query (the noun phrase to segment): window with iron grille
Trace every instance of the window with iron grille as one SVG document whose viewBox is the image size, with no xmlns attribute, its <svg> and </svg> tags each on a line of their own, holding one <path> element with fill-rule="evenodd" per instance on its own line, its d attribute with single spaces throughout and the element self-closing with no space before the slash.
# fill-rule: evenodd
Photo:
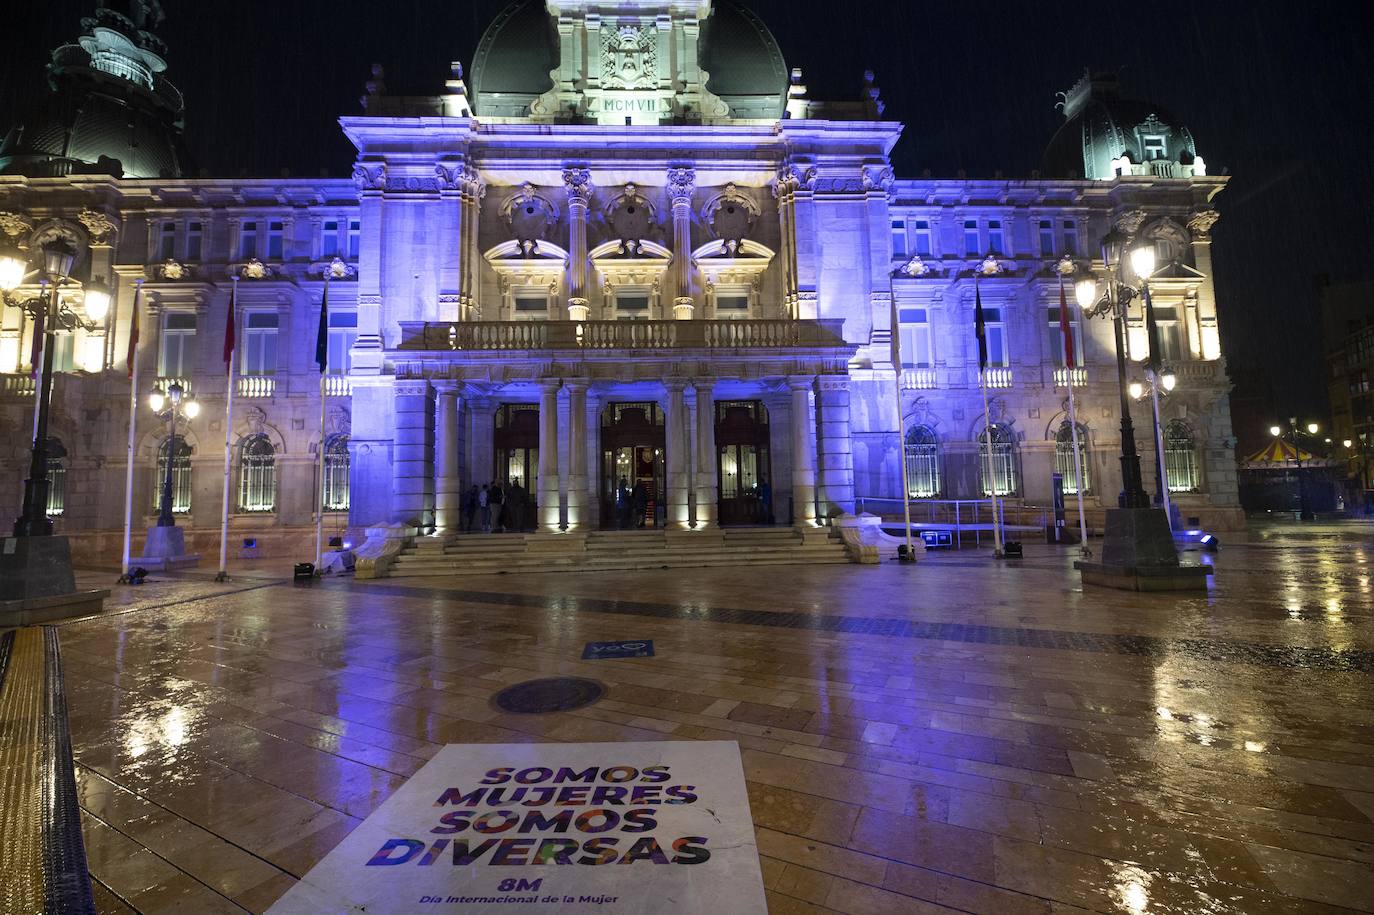
<svg viewBox="0 0 1374 915">
<path fill-rule="evenodd" d="M 326 511 L 347 511 L 350 506 L 350 493 L 349 472 L 350 462 L 348 446 L 349 437 L 344 434 L 336 434 L 326 439 L 324 461 L 324 507 Z"/>
<path fill-rule="evenodd" d="M 1168 487 L 1171 492 L 1194 492 L 1200 490 L 1201 482 L 1197 456 L 1196 442 L 1192 430 L 1183 422 L 1175 420 L 1167 424 L 1164 435 L 1164 456 Z"/>
<path fill-rule="evenodd" d="M 1063 421 L 1056 435 L 1055 446 L 1056 470 L 1062 477 L 1064 494 L 1074 495 L 1079 492 L 1078 475 L 1074 452 L 1073 429 L 1068 421 Z M 1078 427 L 1078 437 L 1080 456 L 1083 472 L 1083 483 L 1082 492 L 1086 494 L 1092 492 L 1089 459 L 1087 427 L 1080 423 Z"/>
<path fill-rule="evenodd" d="M 989 457 L 988 432 L 986 428 L 979 434 L 979 462 L 981 490 L 985 496 L 995 493 L 999 496 L 1012 495 L 1017 491 L 1016 447 L 1013 434 L 1005 426 L 997 425 L 992 428 L 991 453 Z"/>
<path fill-rule="evenodd" d="M 245 512 L 272 512 L 275 508 L 276 477 L 275 472 L 275 449 L 265 434 L 256 434 L 245 439 L 240 446 L 239 491 L 239 510 Z"/>
<path fill-rule="evenodd" d="M 172 494 L 172 511 L 177 514 L 190 513 L 192 487 L 191 468 L 191 448 L 184 438 L 177 436 L 172 468 L 173 489 Z M 165 438 L 158 450 L 157 466 L 153 489 L 153 511 L 160 511 L 163 491 L 167 473 L 167 463 L 170 440 Z"/>
<path fill-rule="evenodd" d="M 923 425 L 910 429 L 906 436 L 905 453 L 907 473 L 908 498 L 931 498 L 939 495 L 941 483 L 938 438 L 933 430 Z"/>
</svg>

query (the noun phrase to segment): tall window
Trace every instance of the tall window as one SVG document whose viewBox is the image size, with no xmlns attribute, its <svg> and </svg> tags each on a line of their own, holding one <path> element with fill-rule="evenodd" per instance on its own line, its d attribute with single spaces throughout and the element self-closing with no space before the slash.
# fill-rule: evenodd
<svg viewBox="0 0 1374 915">
<path fill-rule="evenodd" d="M 911 429 L 907 434 L 905 448 L 908 498 L 931 498 L 939 495 L 941 485 L 938 440 L 934 431 L 927 426 L 922 425 Z"/>
<path fill-rule="evenodd" d="M 908 256 L 906 221 L 902 219 L 894 218 L 891 222 L 891 233 L 893 252 L 894 256 L 904 258 Z"/>
<path fill-rule="evenodd" d="M 649 299 L 647 293 L 623 292 L 616 295 L 616 318 L 622 320 L 647 320 L 649 316 Z"/>
<path fill-rule="evenodd" d="M 338 220 L 324 221 L 322 228 L 321 249 L 322 257 L 330 258 L 340 255 L 340 239 L 339 224 Z"/>
<path fill-rule="evenodd" d="M 244 319 L 244 331 L 242 373 L 251 376 L 275 374 L 277 366 L 277 352 L 279 315 L 274 312 L 249 312 Z"/>
<path fill-rule="evenodd" d="M 275 261 L 283 260 L 284 254 L 284 224 L 279 221 L 273 221 L 268 223 L 267 242 L 268 258 Z"/>
<path fill-rule="evenodd" d="M 1078 477 L 1073 448 L 1073 431 L 1069 421 L 1064 421 L 1056 434 L 1055 445 L 1056 469 L 1063 479 L 1063 490 L 1065 494 L 1077 494 L 1079 490 Z M 1091 473 L 1089 465 L 1088 438 L 1086 426 L 1080 423 L 1078 427 L 1078 436 L 1081 462 L 1083 470 L 1083 493 L 1091 493 Z"/>
<path fill-rule="evenodd" d="M 76 367 L 75 356 L 75 336 L 71 331 L 52 334 L 48 339 L 53 347 L 53 371 L 69 373 L 75 371 Z"/>
<path fill-rule="evenodd" d="M 203 248 L 203 224 L 198 221 L 188 222 L 186 240 L 186 259 L 191 262 L 201 261 Z"/>
<path fill-rule="evenodd" d="M 971 257 L 976 257 L 982 254 L 978 225 L 977 220 L 966 220 L 964 223 L 964 239 L 965 255 Z"/>
<path fill-rule="evenodd" d="M 47 472 L 49 485 L 47 498 L 46 513 L 47 517 L 58 517 L 64 514 L 67 467 L 67 452 L 60 439 L 50 438 L 46 441 L 47 463 Z"/>
<path fill-rule="evenodd" d="M 989 458 L 988 430 L 984 428 L 979 437 L 979 468 L 981 488 L 984 495 L 990 495 L 994 492 L 999 496 L 1015 494 L 1017 487 L 1017 477 L 1015 459 L 1015 442 L 1011 431 L 1004 426 L 998 425 L 992 431 L 991 454 Z"/>
<path fill-rule="evenodd" d="M 546 320 L 549 315 L 547 294 L 537 295 L 523 293 L 516 296 L 513 303 L 513 316 L 515 320 L 533 321 L 538 320 Z"/>
<path fill-rule="evenodd" d="M 933 365 L 931 332 L 927 310 L 923 308 L 902 308 L 899 312 L 901 355 L 904 368 L 927 368 Z"/>
<path fill-rule="evenodd" d="M 1184 423 L 1175 419 L 1167 424 L 1164 434 L 1164 453 L 1167 483 L 1170 492 L 1194 492 L 1200 488 L 1201 482 L 1197 458 L 1195 440 L 1191 429 Z"/>
<path fill-rule="evenodd" d="M 716 317 L 728 319 L 747 319 L 750 315 L 750 301 L 748 293 L 740 291 L 723 293 L 718 292 L 715 298 Z"/>
<path fill-rule="evenodd" d="M 158 248 L 158 259 L 163 260 L 170 260 L 175 258 L 176 250 L 176 222 L 170 221 L 162 221 L 159 225 Z"/>
<path fill-rule="evenodd" d="M 347 511 L 350 506 L 348 435 L 343 434 L 335 434 L 326 439 L 324 459 L 324 506 L 326 511 Z"/>
<path fill-rule="evenodd" d="M 1062 221 L 1062 226 L 1064 253 L 1074 256 L 1080 254 L 1079 243 L 1078 229 L 1076 221 L 1072 219 L 1066 219 Z"/>
<path fill-rule="evenodd" d="M 258 221 L 242 221 L 240 228 L 240 240 L 239 255 L 241 259 L 246 261 L 258 256 Z"/>
<path fill-rule="evenodd" d="M 196 314 L 189 312 L 166 312 L 163 317 L 159 356 L 159 376 L 185 378 L 190 376 L 194 365 L 194 348 L 196 328 Z"/>
<path fill-rule="evenodd" d="M 1067 361 L 1064 337 L 1060 324 L 1060 310 L 1057 305 L 1048 309 L 1048 330 L 1050 337 L 1050 350 L 1054 355 L 1056 366 L 1064 367 Z M 1071 308 L 1069 312 L 1070 330 L 1073 340 L 1076 364 L 1082 365 L 1084 351 L 1081 325 L 1076 311 Z"/>
<path fill-rule="evenodd" d="M 1002 254 L 1006 252 L 1002 224 L 1001 220 L 991 220 L 988 224 L 988 245 L 990 253 L 998 254 Z"/>
<path fill-rule="evenodd" d="M 350 220 L 348 227 L 348 258 L 355 261 L 359 256 L 360 250 L 361 224 L 359 220 Z"/>
<path fill-rule="evenodd" d="M 265 434 L 256 434 L 245 439 L 240 446 L 239 495 L 239 510 L 245 512 L 269 512 L 274 510 L 276 485 L 275 466 L 275 449 Z"/>
<path fill-rule="evenodd" d="M 172 509 L 174 513 L 186 513 L 190 512 L 192 489 L 191 464 L 191 448 L 184 438 L 177 436 L 172 466 L 173 491 L 172 496 Z M 153 488 L 153 511 L 160 510 L 163 490 L 167 472 L 167 465 L 170 439 L 165 439 L 158 449 L 157 470 Z"/>
<path fill-rule="evenodd" d="M 328 360 L 328 374 L 339 375 L 347 375 L 351 369 L 351 348 L 357 340 L 357 314 L 353 312 L 337 312 L 331 311 L 329 315 Z"/>
<path fill-rule="evenodd" d="M 1165 138 L 1162 136 L 1153 135 L 1144 137 L 1144 155 L 1146 161 L 1161 160 L 1166 158 L 1166 149 Z"/>
<path fill-rule="evenodd" d="M 1040 219 L 1038 223 L 1038 234 L 1040 253 L 1042 257 L 1053 257 L 1056 253 L 1056 248 L 1052 221 L 1048 219 Z"/>
<path fill-rule="evenodd" d="M 917 220 L 914 227 L 914 253 L 923 256 L 931 256 L 933 252 L 931 228 L 928 220 Z"/>
<path fill-rule="evenodd" d="M 1174 363 L 1182 360 L 1184 352 L 1183 328 L 1179 318 L 1177 306 L 1158 306 L 1153 307 L 1160 349 L 1159 358 L 1166 363 Z"/>
<path fill-rule="evenodd" d="M 1006 328 L 1003 322 L 1002 308 L 998 307 L 988 308 L 984 307 L 985 331 L 987 342 L 989 366 L 1004 367 L 1009 365 L 1009 356 L 1006 335 Z"/>
</svg>

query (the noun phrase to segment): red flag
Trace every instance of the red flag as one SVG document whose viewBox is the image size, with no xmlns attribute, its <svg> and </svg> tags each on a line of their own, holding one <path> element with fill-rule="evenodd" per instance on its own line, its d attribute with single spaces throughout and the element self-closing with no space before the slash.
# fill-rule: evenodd
<svg viewBox="0 0 1374 915">
<path fill-rule="evenodd" d="M 237 281 L 235 280 L 231 288 L 231 296 L 227 313 L 223 349 L 223 359 L 227 372 L 230 368 L 236 344 L 236 303 Z"/>
<path fill-rule="evenodd" d="M 1059 314 L 1059 321 L 1064 343 L 1064 354 L 1065 360 L 1064 364 L 1067 369 L 1076 369 L 1076 357 L 1073 333 L 1067 303 L 1063 277 L 1061 276 L 1059 282 L 1060 299 Z"/>
<path fill-rule="evenodd" d="M 141 282 L 136 285 L 135 297 L 133 303 L 133 312 L 126 359 L 128 376 L 132 381 L 134 373 L 135 356 L 140 337 L 140 300 L 142 284 Z"/>
</svg>

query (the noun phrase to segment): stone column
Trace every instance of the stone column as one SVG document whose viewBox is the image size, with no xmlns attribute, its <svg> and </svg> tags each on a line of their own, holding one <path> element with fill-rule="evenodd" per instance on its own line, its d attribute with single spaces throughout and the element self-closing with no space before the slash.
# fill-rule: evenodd
<svg viewBox="0 0 1374 915">
<path fill-rule="evenodd" d="M 824 375 L 819 377 L 818 409 L 820 422 L 818 445 L 820 456 L 820 502 L 823 510 L 830 516 L 854 513 L 854 487 L 850 429 L 850 378 L 846 375 Z"/>
<path fill-rule="evenodd" d="M 558 453 L 558 392 L 561 382 L 557 379 L 544 379 L 540 381 L 541 393 L 539 416 L 539 474 L 538 493 L 539 531 L 544 532 L 558 532 L 561 528 L 560 516 L 561 510 Z"/>
<path fill-rule="evenodd" d="M 717 453 L 715 438 L 715 409 L 713 393 L 715 381 L 711 380 L 699 380 L 694 383 L 696 395 L 696 470 L 695 491 L 696 529 L 713 528 L 717 522 L 718 494 Z"/>
<path fill-rule="evenodd" d="M 393 520 L 426 531 L 432 526 L 434 505 L 434 424 L 432 391 L 427 381 L 421 379 L 397 380 L 395 387 L 395 438 L 393 446 Z"/>
<path fill-rule="evenodd" d="M 815 497 L 815 442 L 814 425 L 810 403 L 810 396 L 815 380 L 812 376 L 794 376 L 787 380 L 792 395 L 791 414 L 792 445 L 793 513 L 795 525 L 814 525 L 816 520 Z"/>
<path fill-rule="evenodd" d="M 688 486 L 686 442 L 686 413 L 684 396 L 685 382 L 678 379 L 669 379 L 664 382 L 667 398 L 665 418 L 666 474 L 666 526 L 676 529 L 686 529 L 688 520 Z"/>
<path fill-rule="evenodd" d="M 691 167 L 675 167 L 668 170 L 668 192 L 672 203 L 673 225 L 675 292 L 673 311 L 674 318 L 678 320 L 690 320 L 693 316 L 694 302 L 691 290 L 691 215 L 695 173 Z"/>
<path fill-rule="evenodd" d="M 495 406 L 490 397 L 475 398 L 469 397 L 467 401 L 467 416 L 469 427 L 467 438 L 471 456 L 468 467 L 470 482 L 481 486 L 488 483 L 493 477 L 494 459 L 494 416 Z"/>
<path fill-rule="evenodd" d="M 568 312 L 570 321 L 587 321 L 589 314 L 589 306 L 586 288 L 587 246 L 587 214 L 592 191 L 590 171 L 585 168 L 564 168 L 563 177 L 568 196 L 570 231 L 569 254 L 569 289 Z"/>
<path fill-rule="evenodd" d="M 435 381 L 436 394 L 435 479 L 436 506 L 435 525 L 437 532 L 456 532 L 460 526 L 462 495 L 460 471 L 460 437 L 457 381 Z"/>
<path fill-rule="evenodd" d="M 587 448 L 586 436 L 587 426 L 586 394 L 589 385 L 586 379 L 574 379 L 563 383 L 569 394 L 569 410 L 568 449 L 569 463 L 567 481 L 567 529 L 577 531 L 586 529 L 588 525 Z"/>
</svg>

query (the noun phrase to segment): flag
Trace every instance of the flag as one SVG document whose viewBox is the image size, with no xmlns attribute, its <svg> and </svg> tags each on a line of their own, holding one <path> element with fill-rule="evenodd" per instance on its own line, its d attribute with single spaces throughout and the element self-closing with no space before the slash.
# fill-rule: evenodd
<svg viewBox="0 0 1374 915">
<path fill-rule="evenodd" d="M 226 370 L 230 369 L 236 344 L 236 302 L 237 282 L 236 280 L 231 288 L 231 296 L 227 313 L 223 347 L 223 358 Z"/>
<path fill-rule="evenodd" d="M 44 351 L 44 344 L 46 308 L 35 316 L 34 320 L 30 367 L 31 365 L 31 376 L 36 379 L 40 376 Z"/>
<path fill-rule="evenodd" d="M 1059 282 L 1060 301 L 1059 310 L 1059 318 L 1060 328 L 1064 343 L 1064 366 L 1068 369 L 1076 369 L 1076 356 L 1074 340 L 1069 314 L 1063 278 L 1061 275 Z"/>
<path fill-rule="evenodd" d="M 900 331 L 899 314 L 894 296 L 890 301 L 891 307 L 891 361 L 896 372 L 900 373 L 902 369 L 902 361 Z"/>
<path fill-rule="evenodd" d="M 978 343 L 980 371 L 986 369 L 989 363 L 984 311 L 982 304 L 980 288 L 975 276 L 975 330 Z"/>
<path fill-rule="evenodd" d="M 315 360 L 322 375 L 326 372 L 328 364 L 328 293 L 329 285 L 327 277 L 325 281 L 317 332 Z"/>
<path fill-rule="evenodd" d="M 141 281 L 136 287 L 133 305 L 133 312 L 130 330 L 126 361 L 128 376 L 132 381 L 134 374 L 134 368 L 136 352 L 140 337 L 140 299 L 142 286 Z"/>
</svg>

